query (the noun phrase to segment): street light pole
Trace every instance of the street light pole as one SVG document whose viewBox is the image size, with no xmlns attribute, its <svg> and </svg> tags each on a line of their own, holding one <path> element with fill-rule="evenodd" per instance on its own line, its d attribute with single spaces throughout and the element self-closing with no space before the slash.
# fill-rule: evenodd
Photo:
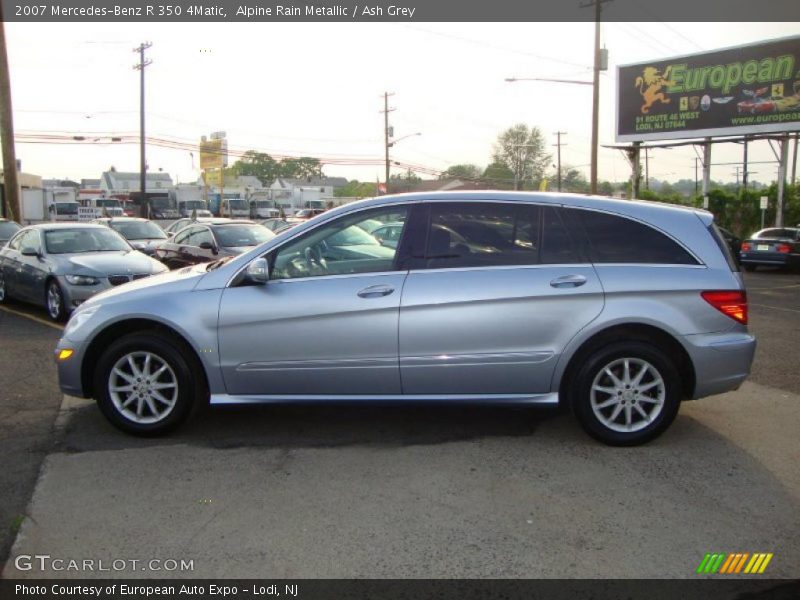
<svg viewBox="0 0 800 600">
<path fill-rule="evenodd" d="M 146 159 L 145 136 L 145 68 L 152 63 L 152 60 L 145 59 L 145 51 L 152 46 L 152 42 L 143 43 L 138 47 L 132 50 L 139 53 L 139 63 L 132 68 L 140 71 L 140 206 L 144 206 L 145 216 L 149 218 L 149 206 L 146 200 Z"/>
</svg>

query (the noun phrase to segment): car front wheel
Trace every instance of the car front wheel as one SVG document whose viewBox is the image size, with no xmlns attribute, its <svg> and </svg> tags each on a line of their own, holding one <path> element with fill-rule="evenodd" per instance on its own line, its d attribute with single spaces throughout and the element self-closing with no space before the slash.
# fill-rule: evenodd
<svg viewBox="0 0 800 600">
<path fill-rule="evenodd" d="M 160 435 L 174 429 L 189 416 L 201 389 L 192 375 L 192 368 L 185 358 L 187 351 L 179 342 L 167 336 L 154 332 L 128 335 L 111 344 L 98 361 L 94 383 L 95 397 L 104 416 L 116 427 L 128 433 L 145 436 Z"/>
<path fill-rule="evenodd" d="M 52 280 L 47 284 L 46 295 L 46 306 L 49 318 L 56 322 L 60 322 L 64 320 L 66 315 L 66 310 L 64 304 L 64 300 L 62 291 L 57 281 Z"/>
<path fill-rule="evenodd" d="M 609 445 L 628 446 L 645 443 L 655 438 L 668 428 L 677 414 L 681 397 L 679 374 L 672 361 L 661 349 L 646 343 L 633 341 L 612 344 L 597 350 L 586 360 L 579 370 L 575 384 L 572 388 L 572 405 L 573 411 L 584 429 L 595 438 Z"/>
</svg>

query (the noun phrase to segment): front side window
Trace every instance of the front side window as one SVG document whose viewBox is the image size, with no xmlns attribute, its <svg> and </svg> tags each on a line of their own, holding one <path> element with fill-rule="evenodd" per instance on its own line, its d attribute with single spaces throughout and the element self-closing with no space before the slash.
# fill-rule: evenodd
<svg viewBox="0 0 800 600">
<path fill-rule="evenodd" d="M 360 212 L 354 215 L 347 215 L 318 227 L 280 248 L 272 258 L 271 279 L 288 279 L 329 275 L 352 274 L 391 271 L 395 269 L 396 245 L 386 245 L 359 226 L 366 221 L 372 220 L 404 226 L 408 212 L 408 207 L 393 207 Z"/>
<path fill-rule="evenodd" d="M 26 235 L 27 232 L 20 232 L 9 241 L 8 246 L 11 250 L 21 251 L 21 244 L 23 239 Z"/>
<path fill-rule="evenodd" d="M 652 227 L 625 217 L 589 210 L 577 210 L 576 212 L 585 229 L 592 248 L 594 263 L 625 263 L 695 265 L 699 263 L 689 253 L 676 242 Z"/>
<path fill-rule="evenodd" d="M 203 243 L 214 244 L 214 240 L 210 230 L 206 227 L 194 227 L 186 244 L 193 246 L 198 247 Z"/>
<path fill-rule="evenodd" d="M 476 267 L 511 265 L 530 265 L 539 263 L 540 208 L 532 204 L 473 203 L 435 203 L 431 205 L 431 213 L 426 254 L 428 268 Z"/>
<path fill-rule="evenodd" d="M 195 228 L 187 228 L 179 231 L 176 235 L 174 241 L 175 244 L 189 244 L 189 237 L 199 228 L 193 227 Z"/>
</svg>

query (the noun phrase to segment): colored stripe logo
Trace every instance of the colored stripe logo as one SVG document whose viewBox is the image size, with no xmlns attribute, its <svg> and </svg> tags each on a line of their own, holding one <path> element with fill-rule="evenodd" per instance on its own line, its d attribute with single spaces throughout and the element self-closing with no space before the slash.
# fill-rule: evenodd
<svg viewBox="0 0 800 600">
<path fill-rule="evenodd" d="M 706 553 L 696 571 L 699 574 L 763 574 L 767 566 L 773 557 L 773 553 Z"/>
</svg>

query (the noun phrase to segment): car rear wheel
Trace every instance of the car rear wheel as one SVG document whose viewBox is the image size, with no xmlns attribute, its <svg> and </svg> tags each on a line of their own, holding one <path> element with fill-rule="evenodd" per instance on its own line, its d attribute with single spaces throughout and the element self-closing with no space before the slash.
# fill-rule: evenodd
<svg viewBox="0 0 800 600">
<path fill-rule="evenodd" d="M 192 368 L 186 358 L 186 351 L 179 342 L 169 337 L 155 332 L 127 335 L 111 344 L 98 360 L 94 384 L 95 395 L 99 406 L 105 417 L 116 427 L 128 433 L 145 436 L 159 435 L 173 430 L 189 416 L 201 390 L 192 375 Z"/>
<path fill-rule="evenodd" d="M 661 349 L 646 343 L 637 341 L 612 344 L 594 352 L 581 367 L 572 390 L 572 405 L 573 411 L 584 429 L 595 438 L 609 445 L 628 446 L 645 443 L 655 438 L 668 428 L 677 414 L 681 396 L 680 376 L 671 359 Z"/>
<path fill-rule="evenodd" d="M 60 322 L 64 320 L 66 315 L 66 310 L 64 304 L 63 294 L 57 281 L 52 280 L 47 284 L 46 293 L 46 306 L 49 318 L 56 322 Z"/>
</svg>

